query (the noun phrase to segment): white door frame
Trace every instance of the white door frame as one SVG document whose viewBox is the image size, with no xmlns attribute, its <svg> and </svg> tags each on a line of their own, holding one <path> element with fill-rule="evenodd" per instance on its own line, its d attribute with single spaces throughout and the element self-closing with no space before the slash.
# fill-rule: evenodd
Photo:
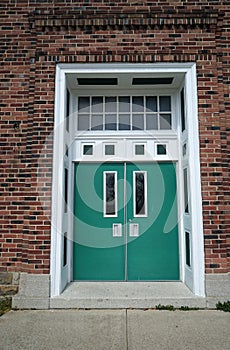
<svg viewBox="0 0 230 350">
<path fill-rule="evenodd" d="M 64 202 L 63 198 L 64 168 L 64 161 L 66 150 L 66 144 L 70 146 L 71 138 L 70 133 L 66 131 L 65 121 L 66 105 L 66 73 L 78 74 L 85 73 L 89 74 L 102 73 L 115 73 L 120 74 L 124 73 L 158 75 L 167 73 L 170 74 L 183 73 L 185 77 L 184 80 L 186 95 L 186 102 L 188 138 L 188 159 L 190 170 L 190 197 L 191 219 L 190 223 L 192 232 L 191 241 L 192 260 L 191 268 L 189 270 L 184 266 L 181 276 L 183 282 L 186 282 L 195 295 L 205 296 L 204 281 L 204 252 L 203 231 L 200 168 L 199 142 L 198 123 L 197 96 L 196 73 L 196 67 L 195 63 L 169 63 L 137 64 L 107 64 L 58 64 L 56 68 L 55 97 L 54 143 L 53 154 L 53 172 L 52 195 L 51 238 L 51 256 L 50 260 L 51 290 L 51 296 L 55 296 L 60 294 L 66 285 L 71 280 L 72 267 L 71 244 L 69 244 L 69 251 L 67 264 L 64 268 L 62 265 L 63 227 L 66 221 L 70 232 L 72 219 L 71 210 L 71 202 L 69 212 L 66 218 L 63 218 L 63 214 Z M 179 224 L 181 232 L 180 254 L 180 258 L 185 266 L 185 252 L 184 227 L 183 218 Z M 70 173 L 72 165 L 70 153 L 68 163 Z M 71 193 L 72 189 L 70 184 L 68 192 Z M 68 236 L 71 240 L 71 231 Z"/>
</svg>

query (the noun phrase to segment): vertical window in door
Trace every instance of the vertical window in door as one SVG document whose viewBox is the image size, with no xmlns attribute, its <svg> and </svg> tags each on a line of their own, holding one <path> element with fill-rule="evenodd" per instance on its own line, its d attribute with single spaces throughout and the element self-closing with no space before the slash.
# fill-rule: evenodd
<svg viewBox="0 0 230 350">
<path fill-rule="evenodd" d="M 146 217 L 147 215 L 147 173 L 142 171 L 135 171 L 133 174 L 133 188 L 134 208 L 134 217 L 139 217 L 143 216 Z"/>
<path fill-rule="evenodd" d="M 66 91 L 66 113 L 65 117 L 66 123 L 66 131 L 69 132 L 69 122 L 70 106 L 70 93 L 68 89 Z"/>
<path fill-rule="evenodd" d="M 182 132 L 184 131 L 186 127 L 185 120 L 185 108 L 184 93 L 184 87 L 181 91 L 180 96 L 181 94 L 181 128 Z"/>
<path fill-rule="evenodd" d="M 183 175 L 184 179 L 184 212 L 187 214 L 189 214 L 189 199 L 188 182 L 188 170 L 186 167 L 183 171 L 184 177 Z"/>
<path fill-rule="evenodd" d="M 104 203 L 104 217 L 117 217 L 117 172 L 111 172 L 107 171 L 109 172 L 104 172 L 104 197 L 103 195 Z"/>
<path fill-rule="evenodd" d="M 65 168 L 65 170 L 64 175 L 65 173 L 64 180 L 64 212 L 67 213 L 68 207 L 68 169 Z"/>
<path fill-rule="evenodd" d="M 189 232 L 185 232 L 185 240 L 186 256 L 186 265 L 189 267 L 191 267 L 191 255 L 190 240 L 190 236 Z"/>
<path fill-rule="evenodd" d="M 63 239 L 63 267 L 67 265 L 67 234 L 65 231 Z"/>
</svg>

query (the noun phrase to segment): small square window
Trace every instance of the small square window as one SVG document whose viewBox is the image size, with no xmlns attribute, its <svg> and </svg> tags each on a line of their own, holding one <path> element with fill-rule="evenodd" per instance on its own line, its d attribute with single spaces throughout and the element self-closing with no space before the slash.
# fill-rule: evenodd
<svg viewBox="0 0 230 350">
<path fill-rule="evenodd" d="M 83 155 L 93 155 L 93 145 L 84 145 L 83 148 Z"/>
<path fill-rule="evenodd" d="M 141 144 L 137 145 L 135 145 L 135 155 L 144 155 L 145 153 L 145 145 Z"/>
<path fill-rule="evenodd" d="M 167 151 L 166 144 L 158 144 L 157 147 L 157 155 L 166 155 L 167 153 Z"/>
<path fill-rule="evenodd" d="M 115 155 L 115 146 L 113 145 L 105 145 L 105 155 Z"/>
</svg>

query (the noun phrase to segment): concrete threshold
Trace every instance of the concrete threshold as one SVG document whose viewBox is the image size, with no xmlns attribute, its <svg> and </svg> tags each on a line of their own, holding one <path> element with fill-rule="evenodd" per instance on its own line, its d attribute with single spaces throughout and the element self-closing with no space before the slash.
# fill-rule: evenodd
<svg viewBox="0 0 230 350">
<path fill-rule="evenodd" d="M 206 298 L 196 296 L 181 282 L 71 282 L 60 296 L 52 297 L 50 300 L 50 308 L 57 309 L 79 308 L 88 309 L 121 309 L 136 308 L 141 309 L 150 308 L 154 308 L 158 305 L 172 305 L 178 308 L 182 306 L 206 308 Z"/>
</svg>

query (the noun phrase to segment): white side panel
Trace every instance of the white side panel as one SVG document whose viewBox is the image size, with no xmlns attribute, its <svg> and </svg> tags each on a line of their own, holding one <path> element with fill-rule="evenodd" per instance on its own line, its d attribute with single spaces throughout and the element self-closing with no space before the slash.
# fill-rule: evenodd
<svg viewBox="0 0 230 350">
<path fill-rule="evenodd" d="M 192 229 L 191 241 L 192 257 L 193 285 L 192 291 L 197 295 L 205 297 L 204 274 L 204 246 L 203 231 L 202 208 L 201 188 L 200 167 L 199 139 L 198 128 L 197 92 L 196 75 L 196 67 L 195 63 L 187 73 L 185 79 L 186 92 L 187 110 L 188 142 L 188 147 L 189 155 L 188 153 L 190 190 L 191 227 Z"/>
<path fill-rule="evenodd" d="M 64 173 L 63 169 L 64 147 L 64 131 L 65 99 L 65 74 L 57 65 L 56 72 L 55 95 L 55 112 L 54 135 L 54 143 L 53 166 L 52 200 L 51 235 L 51 262 L 50 260 L 51 268 L 51 296 L 59 295 L 61 291 L 61 273 L 62 251 L 62 223 L 63 201 L 63 187 Z"/>
</svg>

